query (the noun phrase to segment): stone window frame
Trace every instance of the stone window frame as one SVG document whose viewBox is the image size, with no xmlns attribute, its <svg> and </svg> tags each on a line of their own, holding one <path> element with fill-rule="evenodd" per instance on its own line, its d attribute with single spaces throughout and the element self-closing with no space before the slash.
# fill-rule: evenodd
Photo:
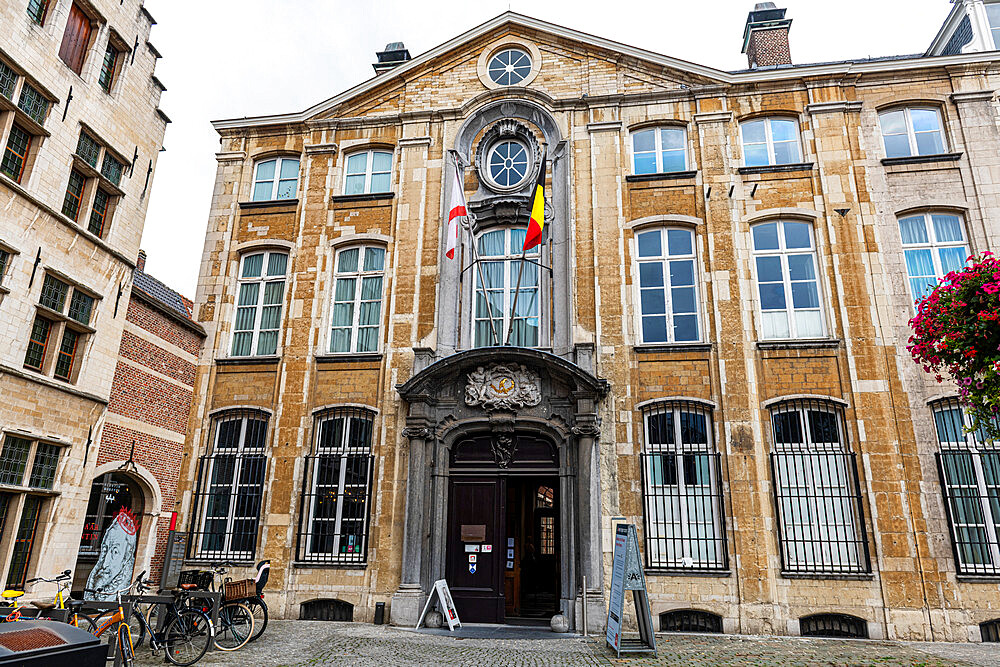
<svg viewBox="0 0 1000 667">
<path fill-rule="evenodd" d="M 662 174 L 676 174 L 695 170 L 694 162 L 693 137 L 687 122 L 677 119 L 662 119 L 639 124 L 629 127 L 626 136 L 626 151 L 628 156 L 629 172 L 632 175 L 652 176 Z M 661 137 L 659 130 L 672 129 L 684 131 L 684 157 L 685 163 L 683 168 L 679 170 L 665 171 L 661 170 L 662 152 L 660 148 L 655 149 L 657 167 L 657 171 L 639 173 L 636 169 L 635 162 L 634 139 L 637 134 L 648 131 L 656 131 L 656 147 L 661 145 Z"/>
<path fill-rule="evenodd" d="M 119 90 L 128 57 L 132 49 L 128 45 L 127 41 L 114 29 L 109 29 L 105 49 L 101 56 L 101 62 L 98 72 L 97 80 L 100 88 L 107 94 L 112 96 L 116 95 Z M 108 54 L 112 54 L 113 58 L 109 69 Z M 108 81 L 105 85 L 105 74 L 107 73 Z"/>
<path fill-rule="evenodd" d="M 386 303 L 389 284 L 390 237 L 373 234 L 342 236 L 333 242 L 331 249 L 329 285 L 324 312 L 323 325 L 325 334 L 319 339 L 323 341 L 323 348 L 318 354 L 322 356 L 354 356 L 360 354 L 381 354 L 384 348 L 385 321 L 387 314 Z M 374 277 L 377 273 L 382 279 L 380 298 L 381 303 L 377 335 L 377 345 L 375 350 L 359 352 L 356 349 L 360 312 L 359 304 L 360 294 L 360 284 L 355 286 L 355 305 L 351 330 L 351 350 L 340 352 L 331 351 L 332 339 L 334 300 L 337 281 L 339 275 L 351 275 L 359 278 Z M 383 250 L 383 265 L 380 271 L 363 271 L 360 262 L 363 257 L 363 252 L 359 252 L 359 267 L 357 271 L 340 274 L 338 270 L 338 259 L 341 252 L 356 248 L 362 251 L 367 248 L 379 248 Z"/>
<path fill-rule="evenodd" d="M 396 163 L 397 151 L 395 146 L 386 144 L 370 143 L 365 143 L 342 149 L 341 156 L 340 194 L 344 196 L 363 196 L 393 193 L 394 180 L 398 167 Z M 352 174 L 347 170 L 350 158 L 361 154 L 367 154 L 363 193 L 348 193 L 347 189 L 348 177 L 360 174 Z M 390 155 L 390 167 L 388 172 L 373 172 L 374 163 L 373 156 L 377 153 L 385 153 Z M 372 191 L 371 184 L 372 176 L 376 173 L 381 174 L 388 173 L 389 179 L 388 189 L 384 190 Z"/>
<path fill-rule="evenodd" d="M 789 111 L 777 111 L 749 115 L 739 119 L 738 124 L 738 133 L 740 149 L 740 166 L 754 168 L 770 168 L 803 163 L 806 158 L 805 143 L 803 139 L 802 118 L 796 113 Z M 774 143 L 771 124 L 772 120 L 779 120 L 790 121 L 794 123 L 796 137 L 795 141 L 798 151 L 798 159 L 790 162 L 777 162 L 774 150 Z M 765 144 L 768 154 L 768 162 L 763 165 L 748 165 L 746 159 L 746 143 L 744 135 L 744 130 L 748 124 L 765 120 Z"/>
<path fill-rule="evenodd" d="M 10 181 L 24 186 L 27 178 L 31 173 L 40 148 L 49 133 L 44 126 L 53 109 L 60 101 L 47 88 L 28 75 L 27 71 L 3 53 L 0 57 L 0 65 L 3 69 L 4 81 L 9 91 L 0 92 L 0 162 L 8 166 L 8 146 L 12 149 L 20 162 L 17 177 L 6 171 L 0 172 L 2 176 Z M 47 102 L 43 117 L 38 117 L 30 114 L 22 106 L 25 90 L 31 88 L 34 96 Z M 12 142 L 15 127 L 27 137 L 27 148 L 18 152 Z"/>
<path fill-rule="evenodd" d="M 115 212 L 124 193 L 120 185 L 121 178 L 130 168 L 130 164 L 122 154 L 111 148 L 109 143 L 101 138 L 88 124 L 81 122 L 76 146 L 72 155 L 72 162 L 67 179 L 66 198 L 68 199 L 74 173 L 83 179 L 75 218 L 67 213 L 65 209 L 65 200 L 61 212 L 68 219 L 72 220 L 98 238 L 107 239 L 114 219 Z M 115 175 L 115 169 L 108 170 L 109 165 L 113 167 L 115 163 L 122 166 Z M 102 194 L 104 198 L 103 211 L 99 203 Z"/>
<path fill-rule="evenodd" d="M 233 298 L 229 333 L 226 348 L 226 358 L 232 359 L 277 358 L 282 354 L 282 335 L 284 331 L 283 322 L 288 313 L 287 302 L 290 297 L 289 283 L 292 270 L 293 255 L 290 242 L 256 241 L 242 244 L 237 247 L 236 252 Z M 278 276 L 266 276 L 271 256 L 277 254 L 283 254 L 286 258 L 285 270 L 281 277 L 283 283 L 281 304 L 263 304 L 264 289 L 259 289 L 255 306 L 253 329 L 242 329 L 237 332 L 236 327 L 240 306 L 239 301 L 242 284 L 256 283 L 262 286 L 270 282 L 277 282 Z M 260 325 L 264 308 L 280 305 L 281 311 L 278 319 L 277 338 L 275 350 L 272 354 L 256 354 L 259 345 Z M 261 273 L 259 277 L 241 278 L 245 260 L 249 256 L 263 254 Z M 232 354 L 237 333 L 246 331 L 251 332 L 250 347 L 250 354 L 242 355 Z"/>
<path fill-rule="evenodd" d="M 253 156 L 251 165 L 247 201 L 251 204 L 258 204 L 268 202 L 283 202 L 294 203 L 298 201 L 302 177 L 303 162 L 301 154 L 293 152 L 283 151 L 275 152 L 264 152 Z M 281 178 L 280 168 L 285 160 L 296 162 L 295 191 L 293 197 L 276 198 L 278 188 L 281 181 L 289 181 L 289 178 Z M 260 167 L 269 162 L 275 162 L 275 168 L 273 178 L 269 180 L 272 184 L 269 197 L 261 199 L 255 199 L 257 182 L 265 183 L 268 179 L 258 182 L 258 171 Z"/>
<path fill-rule="evenodd" d="M 76 384 L 81 374 L 100 310 L 101 295 L 51 267 L 44 267 L 38 282 L 38 299 L 35 305 L 35 316 L 29 320 L 27 334 L 24 338 L 24 369 L 32 373 L 38 373 L 69 384 Z M 32 338 L 35 325 L 40 319 L 46 323 L 47 329 L 39 366 L 28 365 L 29 346 L 36 341 Z M 53 308 L 43 303 L 43 289 L 51 280 L 67 287 L 60 308 Z M 86 323 L 73 315 L 71 307 L 78 294 L 92 300 Z M 65 357 L 69 358 L 68 366 L 60 367 Z M 68 343 L 71 347 L 70 351 L 65 350 Z"/>
<path fill-rule="evenodd" d="M 945 113 L 941 103 L 931 100 L 904 100 L 878 106 L 876 110 L 876 123 L 882 154 L 886 159 L 918 158 L 927 157 L 947 154 L 952 144 Z M 937 131 L 940 135 L 942 146 L 940 151 L 935 153 L 920 153 L 916 139 L 917 132 L 913 129 L 911 110 L 931 111 L 935 114 L 938 124 Z M 908 140 L 909 152 L 905 155 L 889 155 L 885 140 L 886 139 L 882 122 L 883 117 L 891 113 L 902 111 Z"/>
<path fill-rule="evenodd" d="M 541 51 L 534 42 L 514 36 L 505 36 L 486 46 L 481 52 L 477 62 L 477 75 L 482 84 L 489 90 L 498 90 L 524 88 L 530 85 L 537 77 L 541 68 L 543 59 Z M 503 85 L 494 82 L 489 75 L 488 68 L 489 63 L 493 56 L 508 48 L 516 48 L 526 51 L 531 61 L 531 70 L 527 76 L 515 86 Z"/>
<path fill-rule="evenodd" d="M 910 297 L 909 304 L 912 311 L 917 298 L 913 290 L 910 268 L 906 261 L 906 250 L 930 249 L 935 278 L 939 280 L 948 272 L 943 270 L 940 258 L 940 249 L 966 247 L 966 258 L 975 253 L 971 237 L 968 213 L 966 209 L 947 206 L 922 206 L 897 211 L 895 215 L 895 227 L 901 243 L 901 254 L 905 272 L 906 290 Z M 942 242 L 937 240 L 933 219 L 934 215 L 951 216 L 958 219 L 963 235 L 963 242 Z M 906 243 L 902 237 L 902 221 L 919 217 L 923 219 L 928 241 Z"/>
</svg>

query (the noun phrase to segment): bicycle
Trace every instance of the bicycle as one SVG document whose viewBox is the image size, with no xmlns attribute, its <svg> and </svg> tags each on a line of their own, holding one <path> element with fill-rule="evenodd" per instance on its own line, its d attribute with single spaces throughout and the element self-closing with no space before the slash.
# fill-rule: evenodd
<svg viewBox="0 0 1000 667">
<path fill-rule="evenodd" d="M 5 601 L 4 607 L 12 607 L 12 611 L 0 619 L 0 622 L 16 622 L 22 619 L 22 614 L 19 606 L 17 600 L 26 593 L 25 592 L 11 589 L 3 590 L 0 595 Z M 5 603 L 9 600 L 9 605 Z"/>
<path fill-rule="evenodd" d="M 54 609 L 63 610 L 68 608 L 70 612 L 67 616 L 66 623 L 86 630 L 94 634 L 98 627 L 91 617 L 80 612 L 84 602 L 65 597 L 64 592 L 70 588 L 72 576 L 71 570 L 67 569 L 52 579 L 37 577 L 27 580 L 25 584 L 31 584 L 39 582 L 52 583 L 57 584 L 57 591 L 53 602 L 32 601 L 31 604 L 39 610 L 39 617 L 43 618 L 42 614 L 46 613 Z"/>
<path fill-rule="evenodd" d="M 93 634 L 100 639 L 114 625 L 114 639 L 117 643 L 118 654 L 122 667 L 131 667 L 135 659 L 134 647 L 129 626 L 126 622 L 121 597 L 122 593 L 127 592 L 132 589 L 132 583 L 129 586 L 114 593 L 117 606 L 108 620 L 99 627 Z M 101 595 L 106 594 L 107 591 L 84 588 L 85 592 Z M 108 643 L 112 640 L 109 636 Z"/>
<path fill-rule="evenodd" d="M 231 581 L 223 581 L 224 598 L 218 609 L 219 626 L 216 633 L 215 644 L 216 648 L 225 651 L 234 651 L 246 645 L 253 638 L 255 621 L 254 614 L 250 607 L 242 602 L 246 595 L 227 595 L 231 586 Z M 227 572 L 226 566 L 230 563 L 213 564 L 212 569 L 213 576 L 208 590 L 216 592 L 214 580 L 215 574 L 223 578 Z M 193 598 L 189 604 L 198 604 L 201 610 L 207 613 L 208 609 L 204 602 L 196 602 Z"/>
<path fill-rule="evenodd" d="M 203 657 L 214 637 L 214 628 L 210 617 L 201 610 L 188 606 L 186 601 L 187 593 L 196 587 L 189 584 L 184 584 L 173 590 L 174 600 L 169 603 L 157 603 L 149 604 L 144 615 L 138 608 L 130 619 L 130 624 L 137 635 L 134 644 L 139 648 L 148 636 L 151 653 L 156 657 L 162 649 L 167 660 L 181 667 L 192 665 Z M 145 571 L 137 579 L 134 585 L 138 597 L 151 589 L 150 582 L 142 580 Z M 156 632 L 153 617 L 154 611 L 161 609 L 167 616 L 161 631 Z"/>
</svg>

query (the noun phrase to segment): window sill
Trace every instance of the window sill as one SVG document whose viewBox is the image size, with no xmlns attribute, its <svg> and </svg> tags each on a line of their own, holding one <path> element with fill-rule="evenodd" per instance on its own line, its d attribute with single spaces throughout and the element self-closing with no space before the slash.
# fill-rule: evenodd
<svg viewBox="0 0 1000 667">
<path fill-rule="evenodd" d="M 292 568 L 311 569 L 336 569 L 363 570 L 367 569 L 368 563 L 324 563 L 304 561 L 292 561 Z"/>
<path fill-rule="evenodd" d="M 746 175 L 751 174 L 779 173 L 801 171 L 811 171 L 815 165 L 811 162 L 806 163 L 796 163 L 773 165 L 751 166 L 738 167 L 738 173 Z"/>
<path fill-rule="evenodd" d="M 241 210 L 264 209 L 275 208 L 287 206 L 293 207 L 297 207 L 299 200 L 295 198 L 293 199 L 282 199 L 262 201 L 253 201 L 239 202 L 238 205 Z"/>
<path fill-rule="evenodd" d="M 55 380 L 37 371 L 24 368 L 19 368 L 0 363 L 0 373 L 7 373 L 31 382 L 47 386 L 47 387 L 92 401 L 101 405 L 107 405 L 108 399 L 76 388 L 69 384 L 62 381 Z"/>
<path fill-rule="evenodd" d="M 202 557 L 197 556 L 189 558 L 184 558 L 183 565 L 209 565 L 224 562 L 233 567 L 254 567 L 256 563 L 252 560 L 237 560 L 227 559 L 223 557 Z"/>
<path fill-rule="evenodd" d="M 371 193 L 347 195 L 334 195 L 330 197 L 330 201 L 335 203 L 344 202 L 359 202 L 374 201 L 391 200 L 394 196 L 395 192 L 386 192 L 384 193 Z"/>
<path fill-rule="evenodd" d="M 274 355 L 272 356 L 236 357 L 215 358 L 215 364 L 219 366 L 242 365 L 277 365 L 280 360 L 280 356 Z"/>
<path fill-rule="evenodd" d="M 60 492 L 49 489 L 8 484 L 0 484 L 0 491 L 7 492 L 12 492 L 23 493 L 48 497 L 55 497 L 61 495 Z"/>
<path fill-rule="evenodd" d="M 961 152 L 949 153 L 889 158 L 885 158 L 881 160 L 882 165 L 886 166 L 918 164 L 946 162 L 953 162 L 959 160 L 963 155 L 962 151 Z"/>
<path fill-rule="evenodd" d="M 781 577 L 788 579 L 819 580 L 849 580 L 870 581 L 875 579 L 873 573 L 825 573 L 819 572 L 813 573 L 787 572 L 782 570 Z"/>
<path fill-rule="evenodd" d="M 98 170 L 83 159 L 79 155 L 73 154 L 74 167 L 85 174 L 89 178 L 97 178 L 101 188 L 108 191 L 115 196 L 124 197 L 125 193 L 122 189 L 111 181 Z"/>
<path fill-rule="evenodd" d="M 956 580 L 961 583 L 984 584 L 995 584 L 1000 583 L 1000 575 L 996 574 L 990 575 L 964 574 L 956 574 Z"/>
<path fill-rule="evenodd" d="M 691 351 L 710 351 L 713 347 L 713 343 L 665 343 L 661 344 L 642 344 L 633 346 L 633 350 L 638 353 L 668 352 Z"/>
<path fill-rule="evenodd" d="M 0 286 L 0 295 L 5 295 L 9 294 L 11 290 L 8 288 L 1 285 Z"/>
<path fill-rule="evenodd" d="M 723 570 L 703 569 L 644 568 L 644 572 L 649 576 L 684 576 L 707 577 L 716 577 L 723 578 L 731 576 L 731 572 L 728 568 Z"/>
<path fill-rule="evenodd" d="M 677 180 L 695 178 L 698 173 L 697 169 L 691 171 L 671 172 L 667 172 L 647 174 L 635 174 L 626 176 L 626 182 L 641 182 L 665 180 Z"/>
<path fill-rule="evenodd" d="M 41 304 L 36 304 L 36 309 L 44 316 L 48 319 L 64 322 L 75 331 L 82 333 L 95 333 L 96 329 L 71 318 L 66 315 Z"/>
<path fill-rule="evenodd" d="M 354 353 L 326 354 L 316 354 L 315 359 L 317 363 L 346 363 L 358 361 L 381 361 L 384 354 L 376 352 L 377 353 Z"/>
<path fill-rule="evenodd" d="M 835 349 L 841 347 L 841 341 L 838 339 L 822 339 L 796 339 L 756 341 L 756 348 L 763 350 L 802 349 L 816 348 L 823 349 Z"/>
</svg>

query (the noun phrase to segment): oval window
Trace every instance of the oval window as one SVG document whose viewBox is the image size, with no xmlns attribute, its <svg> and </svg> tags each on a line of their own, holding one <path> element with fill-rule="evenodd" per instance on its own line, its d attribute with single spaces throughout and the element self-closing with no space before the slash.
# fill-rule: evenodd
<svg viewBox="0 0 1000 667">
<path fill-rule="evenodd" d="M 531 58 L 525 51 L 518 48 L 506 48 L 496 53 L 490 58 L 487 69 L 491 80 L 498 85 L 504 86 L 517 85 L 526 79 L 531 72 L 532 64 Z"/>
<path fill-rule="evenodd" d="M 504 188 L 512 188 L 523 182 L 528 174 L 530 163 L 529 153 L 527 147 L 519 141 L 498 141 L 490 150 L 487 161 L 490 179 L 497 185 Z"/>
</svg>

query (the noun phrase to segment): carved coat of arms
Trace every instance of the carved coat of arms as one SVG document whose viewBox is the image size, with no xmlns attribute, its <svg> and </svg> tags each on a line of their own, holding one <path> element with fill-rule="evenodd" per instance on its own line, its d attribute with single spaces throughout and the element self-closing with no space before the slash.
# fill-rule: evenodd
<svg viewBox="0 0 1000 667">
<path fill-rule="evenodd" d="M 515 411 L 519 409 L 538 405 L 541 400 L 539 376 L 535 372 L 520 364 L 493 364 L 487 367 L 480 366 L 474 371 L 469 373 L 465 394 L 466 405 L 479 406 L 486 410 L 508 410 Z"/>
</svg>

